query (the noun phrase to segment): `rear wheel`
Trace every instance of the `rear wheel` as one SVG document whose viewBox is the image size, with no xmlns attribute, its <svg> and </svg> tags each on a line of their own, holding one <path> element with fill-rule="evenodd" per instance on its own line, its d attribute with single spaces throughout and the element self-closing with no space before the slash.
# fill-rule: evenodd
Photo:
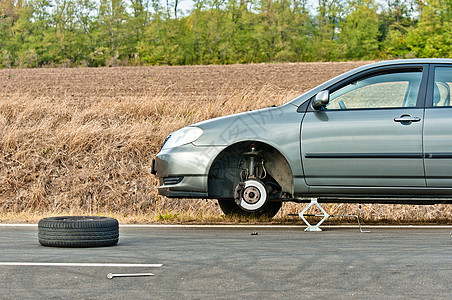
<svg viewBox="0 0 452 300">
<path fill-rule="evenodd" d="M 282 202 L 278 201 L 278 202 L 267 201 L 263 207 L 258 210 L 253 212 L 245 211 L 241 207 L 237 205 L 234 199 L 219 199 L 218 202 L 221 209 L 224 214 L 228 216 L 234 216 L 232 215 L 241 216 L 254 216 L 258 217 L 262 216 L 266 216 L 270 218 L 274 217 L 278 212 L 282 206 Z"/>
</svg>

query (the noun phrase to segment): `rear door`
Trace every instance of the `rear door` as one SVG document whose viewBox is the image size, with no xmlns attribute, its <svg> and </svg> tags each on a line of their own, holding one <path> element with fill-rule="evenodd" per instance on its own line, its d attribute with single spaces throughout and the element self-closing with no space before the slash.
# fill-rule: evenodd
<svg viewBox="0 0 452 300">
<path fill-rule="evenodd" d="M 452 78 L 452 65 L 432 65 L 430 72 L 429 85 L 425 115 L 424 143 L 425 159 L 425 166 L 427 186 L 432 187 L 452 187 L 452 107 L 451 100 Z"/>
<path fill-rule="evenodd" d="M 423 159 L 422 136 L 427 69 L 428 65 L 408 65 L 375 69 L 348 79 L 329 88 L 330 94 L 330 103 L 324 110 L 316 111 L 312 109 L 308 110 L 302 123 L 301 136 L 302 159 L 306 183 L 311 186 L 385 187 L 398 187 L 402 186 L 425 187 Z"/>
</svg>

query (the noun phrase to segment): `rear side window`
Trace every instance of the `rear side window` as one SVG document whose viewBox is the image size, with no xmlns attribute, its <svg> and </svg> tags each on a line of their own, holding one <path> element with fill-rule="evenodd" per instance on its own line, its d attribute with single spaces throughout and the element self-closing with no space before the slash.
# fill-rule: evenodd
<svg viewBox="0 0 452 300">
<path fill-rule="evenodd" d="M 434 76 L 433 97 L 433 106 L 438 107 L 451 107 L 451 99 L 452 77 L 452 67 L 436 67 Z"/>
<path fill-rule="evenodd" d="M 326 109 L 362 109 L 385 108 L 415 107 L 417 101 L 418 93 L 422 77 L 422 71 L 397 72 L 382 74 L 364 78 L 346 85 L 331 93 L 330 98 L 330 102 Z"/>
</svg>

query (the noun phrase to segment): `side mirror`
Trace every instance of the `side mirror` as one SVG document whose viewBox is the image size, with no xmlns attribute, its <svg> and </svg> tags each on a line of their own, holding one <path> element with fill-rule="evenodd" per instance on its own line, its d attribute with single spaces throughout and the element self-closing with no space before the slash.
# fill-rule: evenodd
<svg viewBox="0 0 452 300">
<path fill-rule="evenodd" d="M 312 102 L 312 106 L 315 110 L 319 110 L 322 107 L 326 106 L 329 102 L 329 92 L 330 91 L 326 90 L 318 93 L 315 97 Z"/>
</svg>

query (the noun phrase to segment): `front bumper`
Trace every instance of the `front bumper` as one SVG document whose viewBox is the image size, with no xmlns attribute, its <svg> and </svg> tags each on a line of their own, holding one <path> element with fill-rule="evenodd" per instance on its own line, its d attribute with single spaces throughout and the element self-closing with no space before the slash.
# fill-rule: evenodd
<svg viewBox="0 0 452 300">
<path fill-rule="evenodd" d="M 211 164 L 217 156 L 226 146 L 209 146 L 197 147 L 192 144 L 188 144 L 182 146 L 166 149 L 157 154 L 152 163 L 151 173 L 158 177 L 160 185 L 158 189 L 159 194 L 164 196 L 176 198 L 204 198 L 208 196 L 208 175 Z"/>
</svg>

